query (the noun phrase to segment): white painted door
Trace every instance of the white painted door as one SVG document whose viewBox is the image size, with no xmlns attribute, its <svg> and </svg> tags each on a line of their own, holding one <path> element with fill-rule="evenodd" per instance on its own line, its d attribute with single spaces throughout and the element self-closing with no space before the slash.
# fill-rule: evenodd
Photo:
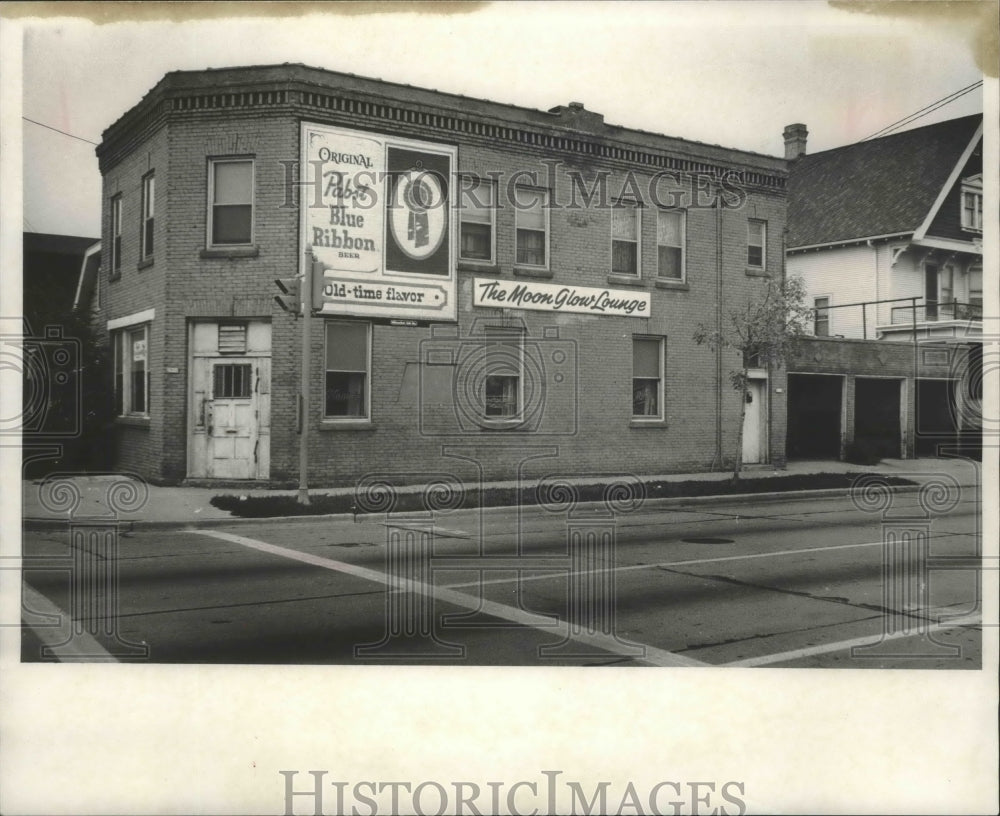
<svg viewBox="0 0 1000 816">
<path fill-rule="evenodd" d="M 749 380 L 748 385 L 746 409 L 744 418 L 743 437 L 743 464 L 754 464 L 766 461 L 766 418 L 767 414 L 765 402 L 766 394 L 766 380 Z"/>
<path fill-rule="evenodd" d="M 190 386 L 188 476 L 194 478 L 237 479 L 265 479 L 269 478 L 270 440 L 270 323 L 266 321 L 207 321 L 192 321 L 189 327 L 190 357 Z"/>
<path fill-rule="evenodd" d="M 207 426 L 209 477 L 224 479 L 252 479 L 256 474 L 256 447 L 257 439 L 255 395 L 256 366 L 250 361 L 227 359 L 212 362 L 212 398 L 208 409 Z"/>
<path fill-rule="evenodd" d="M 194 462 L 193 475 L 207 478 L 230 479 L 258 479 L 260 451 L 259 419 L 261 382 L 261 361 L 256 359 L 203 357 L 194 359 L 195 426 L 193 430 Z"/>
</svg>

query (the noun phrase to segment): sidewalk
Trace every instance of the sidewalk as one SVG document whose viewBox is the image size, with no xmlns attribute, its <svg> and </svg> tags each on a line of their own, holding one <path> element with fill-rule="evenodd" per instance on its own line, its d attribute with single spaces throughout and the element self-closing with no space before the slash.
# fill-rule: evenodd
<svg viewBox="0 0 1000 816">
<path fill-rule="evenodd" d="M 51 526 L 69 520 L 74 491 L 80 496 L 72 511 L 73 518 L 114 516 L 113 504 L 120 520 L 133 522 L 137 527 L 157 527 L 216 526 L 227 523 L 273 523 L 276 519 L 240 519 L 209 504 L 212 497 L 225 494 L 253 496 L 296 495 L 297 491 L 228 487 L 163 487 L 140 484 L 134 493 L 135 484 L 125 477 L 109 475 L 82 476 L 68 478 L 68 490 L 42 490 L 45 480 L 27 480 L 22 483 L 22 515 L 27 526 Z M 921 484 L 939 474 L 950 476 L 962 487 L 976 486 L 980 480 L 980 464 L 963 459 L 886 459 L 877 465 L 865 466 L 833 461 L 793 461 L 782 471 L 768 466 L 746 466 L 740 477 L 746 480 L 773 476 L 823 473 L 868 472 L 907 478 Z M 640 476 L 645 481 L 726 481 L 732 473 L 721 472 Z M 660 499 L 656 501 L 678 504 L 689 502 L 721 504 L 740 500 L 738 496 L 728 495 L 693 499 Z M 352 495 L 354 487 L 311 489 L 310 495 Z M 599 483 L 597 479 L 583 477 L 565 480 L 576 485 Z M 518 486 L 514 481 L 485 483 L 486 488 Z M 398 488 L 399 493 L 422 491 L 422 485 Z M 783 495 L 758 493 L 753 495 L 754 500 Z M 830 495 L 832 491 L 808 491 L 812 496 Z"/>
</svg>

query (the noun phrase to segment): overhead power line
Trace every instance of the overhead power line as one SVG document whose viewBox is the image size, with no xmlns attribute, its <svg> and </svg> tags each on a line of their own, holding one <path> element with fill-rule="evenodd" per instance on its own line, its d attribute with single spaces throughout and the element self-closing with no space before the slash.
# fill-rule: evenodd
<svg viewBox="0 0 1000 816">
<path fill-rule="evenodd" d="M 41 122 L 22 116 L 21 118 L 31 123 L 48 129 L 69 137 L 75 139 L 94 145 L 98 145 L 99 143 L 67 132 Z"/>
<path fill-rule="evenodd" d="M 959 98 L 981 86 L 984 83 L 980 80 L 938 100 L 864 138 L 862 141 L 889 134 L 903 126 L 919 119 Z"/>
</svg>

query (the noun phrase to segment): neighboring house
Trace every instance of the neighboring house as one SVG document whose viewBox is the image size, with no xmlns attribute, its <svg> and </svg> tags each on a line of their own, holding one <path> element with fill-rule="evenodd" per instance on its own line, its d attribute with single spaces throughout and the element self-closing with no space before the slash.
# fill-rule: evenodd
<svg viewBox="0 0 1000 816">
<path fill-rule="evenodd" d="M 25 232 L 23 236 L 23 314 L 32 326 L 32 331 L 41 331 L 43 327 L 33 325 L 39 321 L 45 320 L 58 323 L 74 309 L 74 296 L 77 291 L 83 259 L 100 240 L 96 238 Z"/>
<path fill-rule="evenodd" d="M 790 161 L 788 235 L 786 245 L 786 273 L 802 277 L 814 312 L 813 333 L 817 339 L 789 363 L 788 457 L 844 456 L 856 440 L 887 456 L 932 455 L 951 444 L 967 450 L 980 429 L 983 280 L 982 245 L 982 116 L 976 114 L 806 156 L 806 126 L 798 124 L 785 128 L 786 156 Z M 908 343 L 914 351 L 881 348 L 866 341 Z M 819 342 L 826 338 L 844 340 L 838 344 Z"/>
<path fill-rule="evenodd" d="M 618 127 L 576 102 L 539 111 L 296 65 L 171 72 L 106 131 L 97 150 L 103 181 L 102 317 L 113 348 L 118 466 L 158 481 L 237 479 L 294 485 L 299 471 L 299 402 L 303 323 L 275 305 L 276 277 L 294 289 L 293 276 L 314 269 L 323 276 L 322 311 L 312 320 L 304 420 L 309 442 L 309 480 L 314 484 L 353 484 L 372 473 L 399 472 L 405 480 L 456 471 L 473 480 L 528 475 L 711 470 L 734 458 L 741 404 L 725 373 L 738 364 L 736 352 L 712 352 L 692 340 L 699 323 L 713 325 L 783 268 L 786 160 Z M 756 371 L 746 422 L 749 461 L 780 463 L 784 452 L 784 372 Z"/>
<path fill-rule="evenodd" d="M 73 304 L 73 310 L 87 314 L 97 330 L 101 329 L 99 321 L 103 294 L 100 284 L 101 254 L 101 244 L 98 240 L 86 250 L 80 266 Z"/>
<path fill-rule="evenodd" d="M 23 236 L 23 295 L 22 306 L 23 356 L 22 413 L 20 421 L 24 475 L 34 478 L 53 471 L 89 467 L 96 461 L 90 446 L 102 444 L 92 432 L 94 410 L 83 405 L 90 397 L 101 393 L 100 367 L 94 363 L 95 344 L 89 342 L 89 333 L 74 312 L 81 274 L 99 243 L 96 238 L 25 232 Z"/>
<path fill-rule="evenodd" d="M 786 266 L 789 274 L 804 278 L 812 307 L 816 308 L 815 334 L 860 339 L 908 340 L 918 338 L 968 338 L 981 336 L 983 289 L 982 242 L 982 115 L 976 115 L 943 122 L 811 155 L 795 155 L 795 150 L 805 150 L 804 126 L 791 126 L 785 131 L 790 154 L 789 211 Z"/>
</svg>

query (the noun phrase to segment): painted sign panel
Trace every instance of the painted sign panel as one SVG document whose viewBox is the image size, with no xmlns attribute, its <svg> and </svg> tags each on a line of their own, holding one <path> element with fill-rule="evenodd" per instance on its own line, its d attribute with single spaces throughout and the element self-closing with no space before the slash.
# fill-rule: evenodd
<svg viewBox="0 0 1000 816">
<path fill-rule="evenodd" d="M 650 317 L 651 298 L 649 293 L 644 291 L 604 289 L 589 287 L 571 287 L 540 283 L 481 278 L 476 279 L 473 292 L 473 306 L 525 309 L 555 312 L 566 312 L 605 316 Z"/>
<path fill-rule="evenodd" d="M 310 123 L 302 123 L 301 174 L 304 182 L 301 205 L 302 262 L 310 252 L 322 270 L 321 304 L 314 304 L 320 314 L 430 321 L 455 321 L 456 317 L 453 211 L 450 202 L 456 148 Z"/>
</svg>

